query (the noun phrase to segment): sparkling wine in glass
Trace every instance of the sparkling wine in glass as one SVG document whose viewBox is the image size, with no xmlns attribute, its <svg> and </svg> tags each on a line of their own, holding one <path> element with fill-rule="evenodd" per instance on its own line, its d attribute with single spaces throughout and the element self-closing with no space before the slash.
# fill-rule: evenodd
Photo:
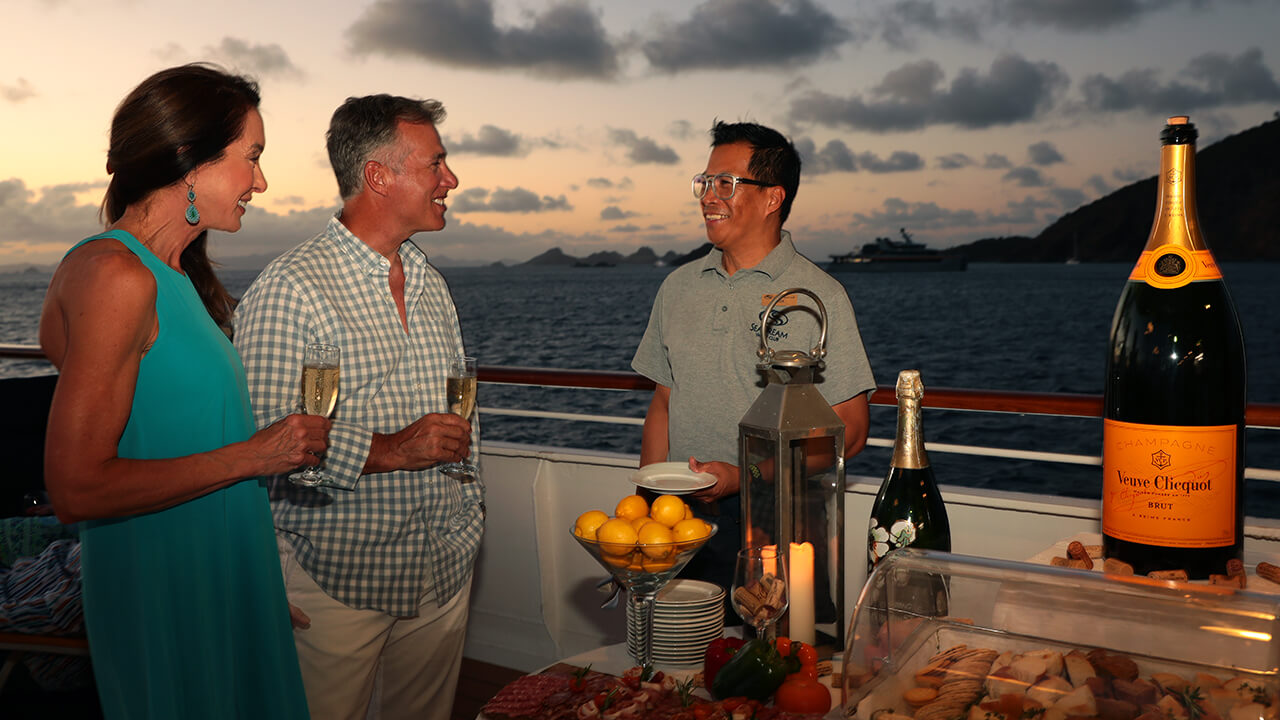
<svg viewBox="0 0 1280 720">
<path fill-rule="evenodd" d="M 447 402 L 449 411 L 471 422 L 477 403 L 477 379 L 475 358 L 466 356 L 458 356 L 451 361 L 446 382 Z M 471 481 L 477 477 L 478 468 L 468 457 L 459 462 L 445 463 L 440 466 L 441 471 L 450 476 L 463 481 Z"/>
<path fill-rule="evenodd" d="M 336 406 L 339 390 L 340 350 L 337 346 L 320 343 L 310 343 L 305 347 L 301 382 L 302 407 L 304 414 L 329 416 Z M 290 475 L 290 481 L 300 485 L 313 487 L 329 477 L 318 465 Z"/>
<path fill-rule="evenodd" d="M 757 637 L 763 638 L 771 625 L 779 619 L 788 607 L 788 588 L 785 558 L 772 546 L 745 548 L 737 554 L 732 592 L 732 606 L 743 621 L 754 628 Z"/>
</svg>

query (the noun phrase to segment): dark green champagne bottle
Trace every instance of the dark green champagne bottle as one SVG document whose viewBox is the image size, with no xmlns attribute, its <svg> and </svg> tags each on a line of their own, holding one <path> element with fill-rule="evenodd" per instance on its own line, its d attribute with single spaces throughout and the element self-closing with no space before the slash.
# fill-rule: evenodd
<svg viewBox="0 0 1280 720">
<path fill-rule="evenodd" d="M 1196 131 L 1186 116 L 1171 117 L 1163 131 L 1157 209 L 1149 239 L 1119 298 L 1112 324 L 1105 389 L 1103 464 L 1103 530 L 1105 555 L 1131 564 L 1136 574 L 1183 568 L 1192 579 L 1226 573 L 1227 560 L 1242 557 L 1246 383 L 1245 350 L 1239 321 L 1222 275 L 1200 231 L 1196 205 L 1194 164 Z"/>
<path fill-rule="evenodd" d="M 951 540 L 948 518 L 924 445 L 922 430 L 921 403 L 924 392 L 918 369 L 900 371 L 896 388 L 898 411 L 896 438 L 890 467 L 872 507 L 868 541 L 868 574 L 889 550 L 908 546 L 950 552 Z"/>
</svg>

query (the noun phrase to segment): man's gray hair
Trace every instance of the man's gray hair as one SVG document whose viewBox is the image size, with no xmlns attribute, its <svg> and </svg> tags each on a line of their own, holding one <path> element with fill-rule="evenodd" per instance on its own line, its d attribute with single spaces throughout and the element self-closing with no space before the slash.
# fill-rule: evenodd
<svg viewBox="0 0 1280 720">
<path fill-rule="evenodd" d="M 403 157 L 391 157 L 385 153 L 396 141 L 398 123 L 403 122 L 436 126 L 445 119 L 446 113 L 442 103 L 436 100 L 422 100 L 383 94 L 361 97 L 350 97 L 334 112 L 326 137 L 326 147 L 338 184 L 341 197 L 346 200 L 363 191 L 363 168 L 368 160 L 377 160 L 398 169 Z"/>
</svg>

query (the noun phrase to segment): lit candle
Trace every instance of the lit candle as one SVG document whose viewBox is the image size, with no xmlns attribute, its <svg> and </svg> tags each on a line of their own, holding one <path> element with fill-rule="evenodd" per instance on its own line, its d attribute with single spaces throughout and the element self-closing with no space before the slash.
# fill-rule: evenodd
<svg viewBox="0 0 1280 720">
<path fill-rule="evenodd" d="M 814 567 L 814 547 L 809 542 L 790 544 L 789 632 L 791 639 L 813 645 L 815 640 Z"/>
</svg>

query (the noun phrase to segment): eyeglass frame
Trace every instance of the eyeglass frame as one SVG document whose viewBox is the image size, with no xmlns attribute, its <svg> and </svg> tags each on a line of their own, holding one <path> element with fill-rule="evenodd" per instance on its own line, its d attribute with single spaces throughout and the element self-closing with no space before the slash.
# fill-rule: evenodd
<svg viewBox="0 0 1280 720">
<path fill-rule="evenodd" d="M 727 197 L 721 195 L 713 188 L 713 194 L 718 198 L 726 201 L 733 198 L 739 184 L 745 184 L 762 187 L 775 187 L 781 185 L 777 183 L 771 183 L 738 176 L 727 172 L 710 175 L 706 173 L 697 173 L 691 180 L 691 189 L 695 197 L 700 200 L 705 196 L 706 190 L 714 185 L 714 180 L 724 177 L 731 178 L 733 182 L 732 189 Z M 700 178 L 703 179 L 703 192 L 699 194 L 696 188 Z"/>
</svg>

